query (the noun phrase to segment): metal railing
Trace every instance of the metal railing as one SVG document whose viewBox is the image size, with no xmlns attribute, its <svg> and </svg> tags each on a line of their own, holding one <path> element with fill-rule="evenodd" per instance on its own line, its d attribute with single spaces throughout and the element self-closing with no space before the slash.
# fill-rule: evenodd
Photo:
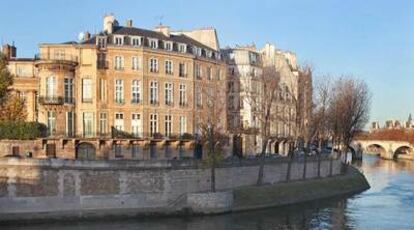
<svg viewBox="0 0 414 230">
<path fill-rule="evenodd" d="M 62 105 L 64 102 L 64 98 L 60 96 L 39 96 L 39 103 L 43 105 Z"/>
<path fill-rule="evenodd" d="M 97 61 L 97 68 L 100 69 L 108 69 L 109 67 L 109 62 L 107 61 Z"/>
<path fill-rule="evenodd" d="M 40 53 L 35 55 L 35 59 L 38 60 L 48 60 L 61 61 L 65 61 L 78 62 L 78 57 L 74 55 L 70 54 L 60 53 Z"/>
</svg>

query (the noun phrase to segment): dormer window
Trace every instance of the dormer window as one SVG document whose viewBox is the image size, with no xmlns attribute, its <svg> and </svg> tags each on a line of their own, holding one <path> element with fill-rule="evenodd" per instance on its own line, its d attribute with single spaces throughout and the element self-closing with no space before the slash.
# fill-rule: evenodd
<svg viewBox="0 0 414 230">
<path fill-rule="evenodd" d="M 114 44 L 118 46 L 122 46 L 124 43 L 124 37 L 122 36 L 114 36 Z"/>
<path fill-rule="evenodd" d="M 142 44 L 142 38 L 140 37 L 131 37 L 131 45 L 134 46 L 141 46 Z"/>
<path fill-rule="evenodd" d="M 170 51 L 174 50 L 173 49 L 173 43 L 168 41 L 165 41 L 164 44 L 164 49 Z"/>
<path fill-rule="evenodd" d="M 202 48 L 198 48 L 197 46 L 197 54 L 198 56 L 202 56 Z"/>
<path fill-rule="evenodd" d="M 212 51 L 208 51 L 207 49 L 206 53 L 208 58 L 211 58 L 212 56 Z"/>
<path fill-rule="evenodd" d="M 179 44 L 178 47 L 178 51 L 182 53 L 186 53 L 186 44 Z"/>
<path fill-rule="evenodd" d="M 100 48 L 105 48 L 106 46 L 107 41 L 106 37 L 97 37 L 96 42 L 97 47 Z"/>
<path fill-rule="evenodd" d="M 157 49 L 158 47 L 158 40 L 156 39 L 149 39 L 149 47 L 153 49 Z"/>
</svg>

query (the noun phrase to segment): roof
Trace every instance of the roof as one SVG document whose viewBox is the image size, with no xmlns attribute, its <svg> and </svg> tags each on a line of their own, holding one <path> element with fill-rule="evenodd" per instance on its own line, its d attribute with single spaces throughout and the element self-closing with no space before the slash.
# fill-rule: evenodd
<svg viewBox="0 0 414 230">
<path fill-rule="evenodd" d="M 211 48 L 187 36 L 183 34 L 175 34 L 171 33 L 169 37 L 166 36 L 162 33 L 150 30 L 133 27 L 114 26 L 113 32 L 114 33 L 110 34 L 101 33 L 97 35 L 106 35 L 111 36 L 116 35 L 120 35 L 139 36 L 149 38 L 153 38 L 161 40 L 177 42 L 178 43 L 183 43 L 191 45 L 210 50 L 212 50 Z M 95 44 L 96 42 L 96 35 L 90 39 L 83 42 L 81 43 L 84 44 Z"/>
</svg>

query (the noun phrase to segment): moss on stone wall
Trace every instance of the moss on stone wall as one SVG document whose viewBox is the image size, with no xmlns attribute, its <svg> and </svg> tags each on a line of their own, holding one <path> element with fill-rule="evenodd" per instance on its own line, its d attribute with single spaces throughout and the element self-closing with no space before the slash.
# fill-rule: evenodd
<svg viewBox="0 0 414 230">
<path fill-rule="evenodd" d="M 283 205 L 297 203 L 347 194 L 360 192 L 370 188 L 369 184 L 363 175 L 354 168 L 349 168 L 348 173 L 343 176 L 337 176 L 328 178 L 277 184 L 258 187 L 256 186 L 243 187 L 234 189 L 234 210 L 244 210 Z"/>
</svg>

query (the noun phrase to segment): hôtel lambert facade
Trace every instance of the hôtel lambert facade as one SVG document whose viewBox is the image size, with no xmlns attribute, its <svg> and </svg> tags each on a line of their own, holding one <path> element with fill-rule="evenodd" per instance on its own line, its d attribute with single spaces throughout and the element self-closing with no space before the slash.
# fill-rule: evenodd
<svg viewBox="0 0 414 230">
<path fill-rule="evenodd" d="M 27 145 L 20 144 L 18 151 L 22 153 L 29 151 L 36 157 L 51 157 L 89 159 L 167 159 L 187 157 L 201 157 L 201 151 L 197 141 L 199 114 L 203 109 L 203 96 L 201 85 L 206 85 L 213 79 L 219 81 L 230 102 L 229 111 L 224 111 L 222 121 L 227 133 L 231 134 L 231 128 L 227 129 L 227 123 L 234 127 L 239 124 L 240 119 L 249 119 L 243 123 L 253 122 L 254 116 L 243 110 L 244 118 L 240 118 L 240 112 L 236 113 L 235 99 L 233 85 L 235 60 L 228 57 L 230 50 L 220 50 L 218 39 L 215 29 L 207 28 L 190 31 L 170 31 L 169 27 L 160 25 L 153 30 L 148 30 L 134 27 L 130 19 L 121 27 L 113 15 L 105 15 L 103 22 L 103 31 L 97 34 L 84 33 L 80 41 L 55 44 L 41 44 L 35 58 L 16 58 L 16 47 L 8 45 L 3 46 L 3 52 L 9 59 L 9 69 L 16 76 L 13 85 L 14 92 L 24 98 L 27 107 L 28 121 L 36 121 L 46 124 L 49 136 L 34 141 Z M 253 154 L 258 151 L 246 145 L 258 145 L 254 142 L 244 141 L 244 154 Z M 266 51 L 252 51 L 258 60 L 269 51 L 269 46 Z M 227 145 L 229 154 L 233 151 L 233 141 L 230 137 Z M 282 55 L 282 59 L 287 63 L 292 60 Z M 292 65 L 288 65 L 289 71 L 294 72 Z"/>
</svg>

